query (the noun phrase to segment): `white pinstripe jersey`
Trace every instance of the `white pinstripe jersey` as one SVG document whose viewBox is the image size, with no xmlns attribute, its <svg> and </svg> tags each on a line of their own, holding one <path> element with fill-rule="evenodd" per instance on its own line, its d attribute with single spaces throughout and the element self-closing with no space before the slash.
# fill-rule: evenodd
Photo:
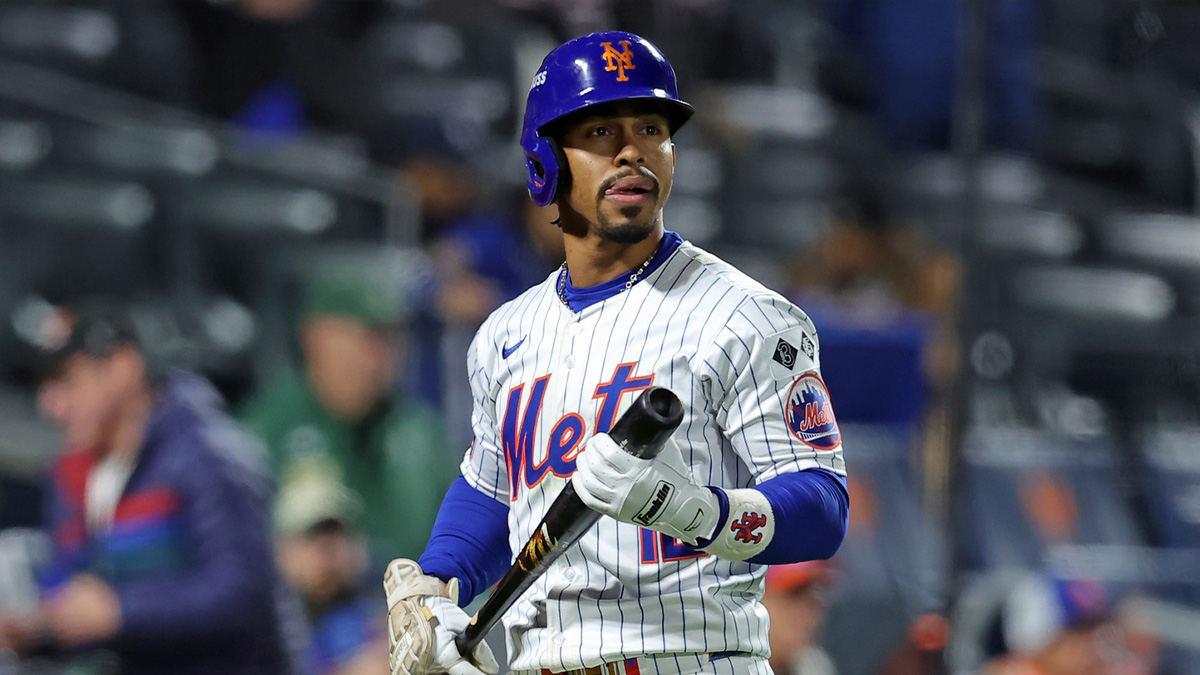
<svg viewBox="0 0 1200 675">
<path fill-rule="evenodd" d="M 471 486 L 509 505 L 510 549 L 520 551 L 574 470 L 574 458 L 597 429 L 604 430 L 651 383 L 672 389 L 683 401 L 685 419 L 673 437 L 699 484 L 741 489 L 783 473 L 818 467 L 844 474 L 840 437 L 820 378 L 816 332 L 803 311 L 712 255 L 685 241 L 662 265 L 626 291 L 574 313 L 558 299 L 555 275 L 495 311 L 480 329 L 468 352 L 475 440 L 461 467 Z M 768 655 L 767 613 L 759 602 L 765 566 L 720 559 L 634 525 L 603 517 L 522 596 L 504 617 L 512 669 L 573 669 L 640 655 L 729 651 Z"/>
</svg>

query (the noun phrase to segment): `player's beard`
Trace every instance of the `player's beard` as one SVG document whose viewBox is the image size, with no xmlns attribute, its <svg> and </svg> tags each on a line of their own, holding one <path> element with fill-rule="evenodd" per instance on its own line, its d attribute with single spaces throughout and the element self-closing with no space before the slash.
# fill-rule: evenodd
<svg viewBox="0 0 1200 675">
<path fill-rule="evenodd" d="M 606 189 L 618 178 L 614 177 L 600 186 L 597 196 L 596 232 L 601 238 L 616 243 L 627 245 L 639 243 L 652 234 L 655 228 L 657 209 L 652 209 L 647 216 L 638 217 L 646 211 L 645 206 L 628 206 L 618 209 L 623 222 L 614 222 L 604 211 Z M 653 194 L 656 204 L 660 188 L 660 184 L 655 176 Z"/>
<path fill-rule="evenodd" d="M 629 220 L 619 223 L 612 223 L 603 213 L 598 214 L 597 234 L 604 239 L 616 243 L 630 245 L 643 241 L 654 232 L 655 223 L 654 219 Z M 639 209 L 633 208 L 622 209 L 622 214 L 636 216 Z M 633 214 L 626 214 L 627 211 L 633 211 Z"/>
</svg>

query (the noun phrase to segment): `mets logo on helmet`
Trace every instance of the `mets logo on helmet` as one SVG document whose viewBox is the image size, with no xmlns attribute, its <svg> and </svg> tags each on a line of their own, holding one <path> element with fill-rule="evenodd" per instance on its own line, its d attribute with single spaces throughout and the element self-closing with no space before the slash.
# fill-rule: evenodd
<svg viewBox="0 0 1200 675">
<path fill-rule="evenodd" d="M 604 70 L 607 72 L 618 71 L 617 81 L 622 82 L 630 80 L 625 73 L 626 70 L 631 70 L 635 69 L 633 62 L 634 53 L 629 49 L 630 41 L 618 41 L 624 51 L 618 51 L 612 46 L 612 42 L 602 42 L 601 45 L 605 48 L 602 57 L 607 63 Z"/>
<path fill-rule="evenodd" d="M 840 432 L 834 414 L 827 388 L 819 376 L 811 373 L 802 376 L 793 384 L 788 396 L 786 412 L 786 422 L 793 435 L 806 444 L 818 450 L 834 450 L 840 443 Z"/>
</svg>

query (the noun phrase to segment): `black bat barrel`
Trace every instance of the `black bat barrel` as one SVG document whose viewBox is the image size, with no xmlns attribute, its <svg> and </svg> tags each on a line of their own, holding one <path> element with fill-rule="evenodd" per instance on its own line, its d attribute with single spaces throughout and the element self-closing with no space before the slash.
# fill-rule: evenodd
<svg viewBox="0 0 1200 675">
<path fill-rule="evenodd" d="M 572 484 L 567 483 L 513 564 L 464 632 L 455 639 L 459 653 L 470 659 L 475 648 L 503 614 L 535 580 L 599 519 L 600 514 L 588 508 L 577 495 Z M 664 387 L 651 387 L 641 393 L 631 406 L 613 425 L 608 433 L 623 450 L 637 457 L 650 460 L 661 451 L 667 440 L 683 420 L 683 405 L 674 393 Z"/>
</svg>

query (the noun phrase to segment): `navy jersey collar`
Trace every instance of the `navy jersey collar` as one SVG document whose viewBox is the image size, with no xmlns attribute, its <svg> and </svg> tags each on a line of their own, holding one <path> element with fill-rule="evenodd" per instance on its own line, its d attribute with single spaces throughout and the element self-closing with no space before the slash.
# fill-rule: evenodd
<svg viewBox="0 0 1200 675">
<path fill-rule="evenodd" d="M 626 272 L 608 281 L 588 287 L 577 287 L 572 284 L 568 269 L 563 295 L 572 311 L 579 312 L 594 304 L 601 302 L 622 292 L 631 272 Z M 660 267 L 683 242 L 681 235 L 669 230 L 664 230 L 662 245 L 638 280 L 638 284 Z"/>
</svg>

